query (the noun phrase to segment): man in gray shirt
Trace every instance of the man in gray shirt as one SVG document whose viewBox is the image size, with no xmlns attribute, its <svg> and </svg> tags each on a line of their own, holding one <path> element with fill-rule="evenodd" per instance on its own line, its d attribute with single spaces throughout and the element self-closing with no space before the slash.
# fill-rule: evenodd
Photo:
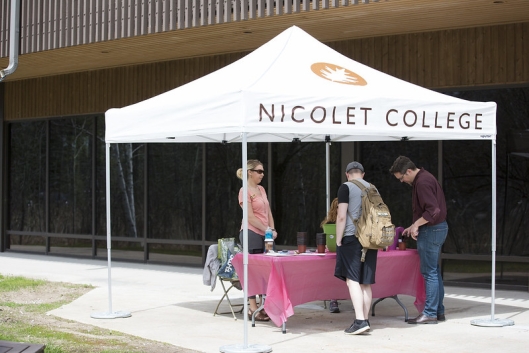
<svg viewBox="0 0 529 353">
<path fill-rule="evenodd" d="M 371 285 L 375 283 L 375 276 L 377 257 L 377 250 L 368 250 L 365 257 L 365 262 L 361 261 L 363 248 L 355 234 L 356 230 L 352 219 L 358 219 L 361 214 L 361 189 L 350 181 L 356 179 L 369 189 L 370 184 L 363 180 L 364 174 L 364 167 L 358 162 L 354 161 L 348 164 L 346 171 L 347 182 L 341 185 L 338 191 L 338 212 L 336 224 L 336 238 L 337 251 L 335 273 L 336 277 L 345 281 L 348 287 L 356 317 L 352 325 L 343 332 L 356 335 L 370 330 L 370 324 L 368 320 L 372 299 Z"/>
</svg>

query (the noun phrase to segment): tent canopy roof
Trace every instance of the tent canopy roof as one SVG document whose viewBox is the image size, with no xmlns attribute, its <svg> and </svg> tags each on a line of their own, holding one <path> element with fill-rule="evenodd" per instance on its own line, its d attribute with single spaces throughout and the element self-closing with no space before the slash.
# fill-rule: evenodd
<svg viewBox="0 0 529 353">
<path fill-rule="evenodd" d="M 423 88 L 382 73 L 348 58 L 321 43 L 294 25 L 243 58 L 225 67 L 192 82 L 141 102 L 119 109 L 111 109 L 106 112 L 106 143 L 136 142 L 241 142 L 242 133 L 247 132 L 247 142 L 290 142 L 296 139 L 307 142 L 325 141 L 327 136 L 333 141 L 450 140 L 496 139 L 496 104 L 492 102 L 472 102 L 452 97 Z"/>
</svg>

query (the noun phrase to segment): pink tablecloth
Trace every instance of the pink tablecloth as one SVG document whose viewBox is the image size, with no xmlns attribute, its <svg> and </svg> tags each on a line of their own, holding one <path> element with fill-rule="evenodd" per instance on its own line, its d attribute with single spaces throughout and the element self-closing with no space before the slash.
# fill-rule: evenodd
<svg viewBox="0 0 529 353">
<path fill-rule="evenodd" d="M 281 326 L 294 313 L 293 306 L 317 300 L 342 299 L 351 299 L 345 282 L 334 277 L 334 271 L 336 259 L 336 253 L 326 253 L 325 256 L 311 255 L 300 255 L 281 257 L 277 257 L 260 254 L 248 255 L 248 295 L 266 294 L 265 309 L 270 318 L 277 326 Z M 419 258 L 416 250 L 409 250 L 402 251 L 379 251 L 377 264 L 376 283 L 372 286 L 373 298 L 381 298 L 402 294 L 416 297 L 415 304 L 418 311 L 422 312 L 425 301 L 425 290 L 423 277 L 420 273 Z M 232 262 L 242 282 L 243 278 L 243 256 L 240 252 L 234 258 Z"/>
</svg>

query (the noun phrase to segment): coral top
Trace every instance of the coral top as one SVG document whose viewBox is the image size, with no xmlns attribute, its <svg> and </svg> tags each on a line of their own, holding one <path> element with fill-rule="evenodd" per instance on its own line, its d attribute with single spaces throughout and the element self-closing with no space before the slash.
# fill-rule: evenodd
<svg viewBox="0 0 529 353">
<path fill-rule="evenodd" d="M 248 188 L 248 206 L 252 208 L 254 215 L 265 225 L 269 225 L 268 221 L 269 201 L 268 201 L 265 189 L 259 185 L 257 186 L 261 193 L 261 196 L 250 192 Z M 264 236 L 264 232 L 256 228 L 249 223 L 248 224 L 248 229 L 260 235 Z M 243 188 L 241 188 L 238 197 L 239 203 L 242 208 L 243 200 Z M 241 223 L 241 231 L 243 227 Z"/>
</svg>

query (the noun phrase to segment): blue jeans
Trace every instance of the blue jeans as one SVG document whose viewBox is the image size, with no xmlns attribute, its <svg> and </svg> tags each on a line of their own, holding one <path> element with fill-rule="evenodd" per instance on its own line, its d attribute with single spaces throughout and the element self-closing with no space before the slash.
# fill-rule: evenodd
<svg viewBox="0 0 529 353">
<path fill-rule="evenodd" d="M 425 281 L 426 297 L 426 302 L 423 314 L 430 317 L 437 317 L 438 314 L 444 314 L 445 309 L 443 304 L 444 294 L 444 286 L 439 264 L 441 248 L 447 236 L 448 230 L 448 226 L 446 222 L 441 223 L 433 226 L 423 226 L 419 228 L 419 234 L 417 238 L 417 248 L 420 259 L 420 269 Z"/>
</svg>

